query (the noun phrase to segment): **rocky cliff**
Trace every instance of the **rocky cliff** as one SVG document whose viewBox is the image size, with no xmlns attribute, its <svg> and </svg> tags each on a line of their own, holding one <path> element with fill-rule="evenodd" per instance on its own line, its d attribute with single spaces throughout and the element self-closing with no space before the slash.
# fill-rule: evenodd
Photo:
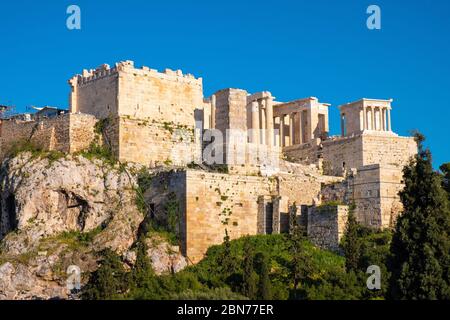
<svg viewBox="0 0 450 320">
<path fill-rule="evenodd" d="M 0 299 L 67 299 L 70 293 L 66 285 L 68 276 L 66 271 L 69 266 L 78 266 L 82 273 L 82 282 L 86 281 L 90 273 L 98 267 L 98 253 L 107 248 L 111 249 L 123 256 L 126 263 L 133 265 L 135 254 L 132 249 L 144 220 L 144 214 L 138 210 L 135 204 L 136 168 L 109 164 L 101 160 L 90 160 L 82 156 L 66 156 L 38 155 L 28 152 L 4 161 L 0 169 Z M 147 239 L 148 252 L 156 272 L 177 271 L 186 266 L 186 260 L 180 255 L 177 247 L 171 246 L 162 239 Z"/>
</svg>

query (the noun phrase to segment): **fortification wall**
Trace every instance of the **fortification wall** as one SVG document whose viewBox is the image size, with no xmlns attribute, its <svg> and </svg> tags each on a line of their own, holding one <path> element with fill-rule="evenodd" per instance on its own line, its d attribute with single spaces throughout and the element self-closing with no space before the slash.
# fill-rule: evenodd
<svg viewBox="0 0 450 320">
<path fill-rule="evenodd" d="M 14 146 L 27 141 L 45 150 L 54 150 L 69 153 L 76 152 L 88 148 L 90 144 L 95 138 L 94 128 L 96 121 L 94 116 L 82 114 L 65 114 L 54 118 L 26 122 L 20 121 L 3 121 L 0 139 L 0 158 L 3 159 L 11 150 Z"/>
<path fill-rule="evenodd" d="M 67 116 L 70 127 L 69 132 L 69 153 L 75 153 L 84 150 L 88 149 L 92 142 L 94 142 L 96 138 L 95 127 L 97 120 L 94 116 L 86 114 L 70 114 Z"/>
<path fill-rule="evenodd" d="M 323 159 L 323 168 L 324 174 L 331 175 L 342 176 L 351 169 L 373 164 L 405 166 L 408 162 L 409 158 L 417 153 L 417 146 L 413 138 L 409 137 L 400 137 L 390 134 L 365 134 L 349 137 L 342 137 L 325 140 L 320 143 L 311 142 L 306 144 L 284 148 L 283 152 L 286 157 L 292 161 L 309 164 L 316 163 L 319 156 Z"/>
<path fill-rule="evenodd" d="M 107 65 L 103 65 L 94 70 L 84 70 L 82 75 L 77 75 L 69 81 L 72 88 L 70 99 L 72 113 L 80 112 L 94 115 L 100 119 L 109 117 L 124 116 L 145 119 L 150 117 L 158 122 L 171 121 L 179 125 L 194 127 L 195 123 L 195 110 L 202 111 L 205 104 L 203 100 L 203 86 L 201 77 L 197 79 L 191 75 L 183 75 L 181 71 L 173 71 L 167 68 L 163 73 L 147 67 L 135 68 L 132 61 L 118 62 L 115 67 L 111 68 Z"/>
<path fill-rule="evenodd" d="M 190 75 L 183 75 L 181 71 L 174 71 L 167 69 L 162 73 L 155 70 L 144 67 L 141 69 L 136 69 L 131 62 L 127 64 L 125 63 L 118 65 L 119 77 L 119 93 L 118 97 L 119 109 L 118 111 L 120 116 L 130 116 L 134 118 L 146 118 L 150 117 L 158 122 L 171 121 L 178 125 L 185 125 L 193 128 L 195 124 L 195 110 L 202 110 L 204 105 L 203 98 L 203 87 L 201 78 L 197 79 Z"/>
<path fill-rule="evenodd" d="M 385 228 L 393 227 L 397 216 L 401 213 L 403 208 L 400 200 L 399 193 L 404 187 L 402 180 L 402 168 L 398 166 L 394 166 L 384 165 L 382 166 L 378 165 L 371 165 L 360 168 L 354 179 L 354 201 L 356 205 L 357 220 L 368 227 Z"/>
<path fill-rule="evenodd" d="M 195 136 L 195 129 L 185 126 L 177 125 L 169 122 L 161 123 L 154 120 L 136 119 L 127 116 L 116 119 L 119 134 L 117 139 L 118 155 L 120 161 L 126 161 L 140 163 L 152 167 L 160 165 L 177 165 L 184 166 L 197 160 L 201 154 L 199 138 Z"/>
<path fill-rule="evenodd" d="M 278 183 L 278 194 L 288 198 L 290 205 L 297 204 L 297 206 L 304 205 L 312 205 L 318 202 L 319 198 L 319 194 L 321 190 L 321 182 L 319 178 L 315 176 L 310 175 L 290 174 L 282 174 L 277 177 Z"/>
<path fill-rule="evenodd" d="M 404 137 L 380 135 L 363 135 L 362 140 L 363 148 L 362 153 L 363 161 L 363 165 L 368 165 L 375 164 L 386 165 L 405 166 L 409 161 L 410 157 L 414 156 L 417 152 L 417 145 L 413 137 Z"/>
<path fill-rule="evenodd" d="M 308 217 L 307 230 L 308 236 L 312 243 L 322 248 L 334 251 L 339 251 L 339 244 L 345 232 L 346 223 L 347 223 L 349 207 L 347 206 L 324 206 L 320 207 L 312 207 L 308 208 Z"/>
<path fill-rule="evenodd" d="M 336 201 L 348 205 L 355 204 L 355 214 L 358 222 L 366 226 L 376 228 L 390 228 L 394 226 L 396 219 L 403 209 L 399 195 L 404 186 L 402 182 L 402 166 L 382 165 L 377 164 L 360 167 L 354 175 L 350 175 L 343 181 L 338 183 L 324 184 L 321 191 L 321 202 L 326 203 L 332 201 Z"/>
<path fill-rule="evenodd" d="M 72 83 L 71 104 L 71 112 L 74 113 L 79 113 L 77 112 L 93 115 L 100 119 L 102 119 L 118 113 L 118 99 L 119 75 L 116 69 L 105 69 L 107 68 L 89 72 L 88 74 L 86 71 L 84 76 L 78 76 L 69 81 Z"/>
<path fill-rule="evenodd" d="M 223 243 L 226 228 L 232 240 L 246 235 L 257 235 L 258 215 L 258 196 L 263 195 L 271 195 L 274 185 L 267 178 L 248 176 L 219 174 L 188 170 L 186 174 L 187 183 L 186 194 L 186 235 L 187 254 L 193 262 L 201 259 L 206 251 L 210 246 Z"/>
</svg>

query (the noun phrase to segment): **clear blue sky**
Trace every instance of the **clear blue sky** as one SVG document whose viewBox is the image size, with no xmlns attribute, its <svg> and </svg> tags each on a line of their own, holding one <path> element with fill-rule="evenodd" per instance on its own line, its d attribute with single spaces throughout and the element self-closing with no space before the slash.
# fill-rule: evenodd
<svg viewBox="0 0 450 320">
<path fill-rule="evenodd" d="M 450 161 L 449 135 L 450 103 L 450 0 L 423 1 L 389 0 L 363 1 L 359 0 L 269 1 L 230 0 L 226 1 L 189 1 L 113 0 L 33 1 L 0 1 L 0 103 L 10 103 L 23 109 L 27 105 L 50 105 L 67 107 L 69 88 L 66 81 L 84 68 L 93 68 L 103 63 L 113 64 L 120 60 L 134 60 L 138 66 L 144 65 L 161 70 L 165 68 L 179 69 L 204 78 L 205 96 L 225 87 L 243 88 L 251 92 L 269 90 L 281 101 L 316 95 L 322 101 L 330 103 L 331 134 L 340 133 L 337 105 L 364 97 L 371 98 L 394 99 L 392 116 L 394 131 L 405 136 L 413 129 L 418 129 L 426 135 L 434 156 L 435 165 Z M 66 28 L 66 9 L 71 4 L 80 5 L 82 14 L 82 31 L 71 31 Z M 371 31 L 366 28 L 366 8 L 371 4 L 380 5 L 382 12 L 382 30 Z"/>
</svg>

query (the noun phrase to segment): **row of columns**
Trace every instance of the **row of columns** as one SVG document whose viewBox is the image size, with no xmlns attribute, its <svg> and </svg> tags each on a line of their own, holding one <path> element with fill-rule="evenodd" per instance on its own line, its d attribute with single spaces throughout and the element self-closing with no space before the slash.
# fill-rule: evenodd
<svg viewBox="0 0 450 320">
<path fill-rule="evenodd" d="M 273 98 L 269 96 L 251 102 L 252 136 L 251 143 L 255 143 L 264 144 L 270 146 L 274 146 L 274 128 L 273 105 Z M 266 133 L 260 136 L 260 132 Z"/>
<path fill-rule="evenodd" d="M 279 127 L 279 138 L 277 141 L 277 146 L 283 147 L 290 146 L 297 144 L 301 144 L 305 142 L 304 139 L 304 125 L 303 112 L 299 111 L 301 112 L 296 112 L 282 115 L 275 118 L 278 119 Z M 287 131 L 289 138 L 286 142 L 286 134 L 285 129 L 287 125 Z M 298 121 L 298 126 L 295 125 Z"/>
<path fill-rule="evenodd" d="M 391 125 L 391 121 L 390 108 L 384 107 L 377 107 L 367 106 L 362 109 L 363 115 L 363 119 L 362 126 L 361 130 L 367 130 L 388 131 L 392 131 Z"/>
</svg>

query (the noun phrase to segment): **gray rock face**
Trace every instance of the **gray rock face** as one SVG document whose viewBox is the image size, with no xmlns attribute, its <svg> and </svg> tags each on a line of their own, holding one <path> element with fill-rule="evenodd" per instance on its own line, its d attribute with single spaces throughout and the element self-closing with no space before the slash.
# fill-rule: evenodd
<svg viewBox="0 0 450 320">
<path fill-rule="evenodd" d="M 4 162 L 0 170 L 0 299 L 34 299 L 69 298 L 69 293 L 66 287 L 67 267 L 71 265 L 79 266 L 86 282 L 88 274 L 97 268 L 95 253 L 104 249 L 109 248 L 125 256 L 136 240 L 139 227 L 144 219 L 143 214 L 136 208 L 134 188 L 137 180 L 126 170 L 120 170 L 105 164 L 99 160 L 89 160 L 80 156 L 69 156 L 51 162 L 47 159 L 32 157 L 30 153 L 23 153 L 17 157 Z M 184 268 L 183 257 L 178 253 L 178 257 L 160 250 L 157 259 L 153 259 L 154 253 L 150 254 L 157 273 Z M 69 234 L 92 234 L 92 239 L 81 246 L 74 243 Z"/>
</svg>

